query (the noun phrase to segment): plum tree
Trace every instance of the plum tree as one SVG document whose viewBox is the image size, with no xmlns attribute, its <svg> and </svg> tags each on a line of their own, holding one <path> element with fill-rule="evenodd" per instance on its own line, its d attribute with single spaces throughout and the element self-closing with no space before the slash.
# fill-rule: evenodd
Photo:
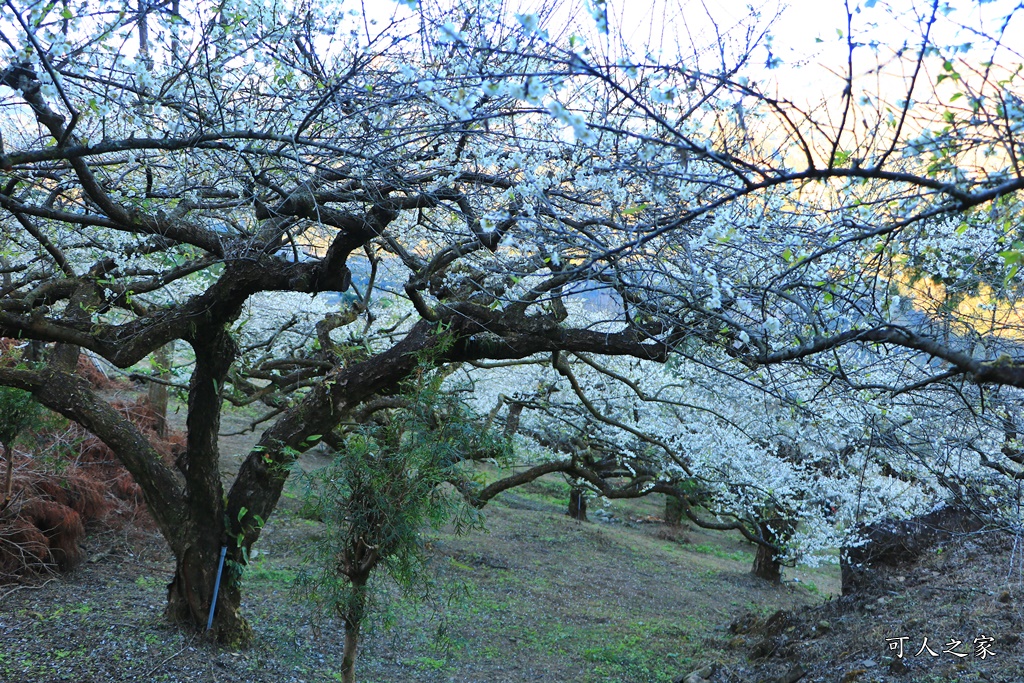
<svg viewBox="0 0 1024 683">
<path fill-rule="evenodd" d="M 6 0 L 0 25 L 2 132 L 0 335 L 51 345 L 40 365 L 0 369 L 0 384 L 30 391 L 37 401 L 88 428 L 113 449 L 135 478 L 178 563 L 168 595 L 170 616 L 201 627 L 210 612 L 220 548 L 241 564 L 277 501 L 295 455 L 394 390 L 432 349 L 436 364 L 590 354 L 713 368 L 740 383 L 749 381 L 785 404 L 788 380 L 906 397 L 1003 385 L 1005 397 L 1024 385 L 1024 366 L 1014 348 L 1021 248 L 1019 137 L 1024 111 L 1014 91 L 1019 57 L 1002 38 L 1021 14 L 977 19 L 972 47 L 945 40 L 945 3 L 934 1 L 911 29 L 908 45 L 890 46 L 848 16 L 835 91 L 819 108 L 800 108 L 780 94 L 758 60 L 777 67 L 767 24 L 752 14 L 748 24 L 656 56 L 629 45 L 601 13 L 598 32 L 553 10 L 512 14 L 499 2 L 405 3 L 378 17 L 352 16 L 344 4 L 277 1 L 145 3 L 134 13 L 113 2 L 41 4 Z M 177 340 L 187 349 L 187 448 L 178 469 L 163 462 L 143 435 L 72 374 L 79 348 L 129 369 Z M 217 441 L 223 400 L 266 404 L 261 438 L 225 492 Z M 244 638 L 237 581 L 220 591 L 215 627 L 224 639 Z M 1014 473 L 1017 446 L 1011 437 L 1006 451 L 979 446 L 988 462 Z M 896 11 L 881 1 L 861 13 L 870 22 Z M 599 306 L 599 320 L 573 318 L 569 308 Z M 402 308 L 408 317 L 383 321 L 383 307 Z M 651 433 L 624 431 L 657 450 Z M 555 370 L 569 383 L 573 368 L 555 360 Z M 268 307 L 291 313 L 283 319 L 262 312 Z"/>
<path fill-rule="evenodd" d="M 816 564 L 840 546 L 856 542 L 856 527 L 890 516 L 910 516 L 936 505 L 946 490 L 924 471 L 909 480 L 899 462 L 904 437 L 883 432 L 872 405 L 848 391 L 831 391 L 826 398 L 818 381 L 774 372 L 773 382 L 787 386 L 787 397 L 771 396 L 770 387 L 753 384 L 755 374 L 738 381 L 723 376 L 720 371 L 690 364 L 676 366 L 622 358 L 599 361 L 579 353 L 570 361 L 564 356 L 554 364 L 533 362 L 512 367 L 479 362 L 468 371 L 478 412 L 492 402 L 490 423 L 514 417 L 519 461 L 530 468 L 475 493 L 482 502 L 511 486 L 554 472 L 561 472 L 608 498 L 636 497 L 661 492 L 680 502 L 680 512 L 700 527 L 737 530 L 760 547 L 754 573 L 777 580 L 780 562 Z M 902 420 L 902 412 L 891 409 L 886 420 Z M 918 416 L 923 423 L 935 425 L 928 416 Z"/>
</svg>

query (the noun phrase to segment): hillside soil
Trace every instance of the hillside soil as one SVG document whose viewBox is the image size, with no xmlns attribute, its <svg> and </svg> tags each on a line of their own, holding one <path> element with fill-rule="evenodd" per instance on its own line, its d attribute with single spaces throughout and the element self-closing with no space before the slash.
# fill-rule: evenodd
<svg viewBox="0 0 1024 683">
<path fill-rule="evenodd" d="M 749 575 L 754 549 L 734 536 L 662 525 L 660 498 L 616 505 L 580 524 L 564 515 L 570 488 L 557 477 L 502 495 L 486 509 L 487 529 L 459 537 L 448 531 L 431 535 L 428 552 L 445 597 L 424 603 L 394 595 L 387 613 L 367 635 L 357 668 L 360 681 L 381 683 L 403 681 L 487 683 L 535 682 L 745 682 L 1020 681 L 1024 665 L 1020 635 L 1024 621 L 1024 573 L 1020 546 L 1008 535 L 978 534 L 933 550 L 915 564 L 880 573 L 875 585 L 859 596 L 839 598 L 837 568 L 786 572 L 782 585 L 770 585 Z M 322 525 L 303 516 L 301 483 L 294 481 L 267 527 L 245 579 L 243 608 L 257 634 L 253 646 L 243 651 L 221 648 L 199 634 L 178 630 L 161 614 L 174 562 L 160 536 L 143 524 L 87 537 L 86 560 L 73 573 L 32 584 L 0 587 L 0 681 L 86 683 L 142 681 L 308 682 L 340 680 L 343 632 L 330 615 L 314 614 L 290 590 Z M 232 454 L 247 452 L 252 436 L 241 435 L 224 442 L 226 476 L 234 469 Z M 954 639 L 961 640 L 962 659 L 941 651 Z M 889 640 L 903 637 L 904 658 L 897 658 Z M 307 470 L 325 461 L 313 453 L 300 462 Z M 975 656 L 977 638 L 983 639 L 992 655 Z M 226 419 L 224 431 L 237 431 L 244 418 Z M 925 637 L 936 656 L 916 655 Z"/>
</svg>

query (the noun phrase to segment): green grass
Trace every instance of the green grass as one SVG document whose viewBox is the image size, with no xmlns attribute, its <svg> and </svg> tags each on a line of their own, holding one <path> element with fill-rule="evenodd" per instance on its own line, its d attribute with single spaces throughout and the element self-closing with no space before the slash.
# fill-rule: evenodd
<svg viewBox="0 0 1024 683">
<path fill-rule="evenodd" d="M 72 614 L 83 615 L 91 613 L 94 609 L 87 603 L 83 602 L 76 605 L 68 608 L 66 613 Z"/>
<path fill-rule="evenodd" d="M 748 562 L 752 561 L 752 554 L 739 551 L 731 551 L 718 545 L 703 544 L 684 546 L 689 550 L 696 553 L 712 556 L 737 562 Z"/>
<path fill-rule="evenodd" d="M 243 581 L 266 584 L 277 585 L 286 588 L 291 586 L 297 575 L 295 569 L 277 567 L 262 554 L 259 559 L 251 563 L 247 566 L 243 575 Z"/>
<path fill-rule="evenodd" d="M 444 660 L 427 656 L 419 656 L 409 659 L 403 660 L 403 664 L 410 666 L 422 671 L 438 671 L 443 670 L 448 667 L 448 663 Z"/>
<path fill-rule="evenodd" d="M 135 585 L 140 588 L 148 590 L 160 587 L 166 583 L 166 578 L 153 576 L 139 575 L 135 581 Z"/>
<path fill-rule="evenodd" d="M 600 645 L 582 648 L 582 659 L 595 664 L 594 673 L 597 681 L 665 681 L 674 678 L 694 660 L 682 651 L 691 649 L 688 642 L 694 635 L 675 624 L 634 622 L 613 629 L 596 640 Z"/>
</svg>

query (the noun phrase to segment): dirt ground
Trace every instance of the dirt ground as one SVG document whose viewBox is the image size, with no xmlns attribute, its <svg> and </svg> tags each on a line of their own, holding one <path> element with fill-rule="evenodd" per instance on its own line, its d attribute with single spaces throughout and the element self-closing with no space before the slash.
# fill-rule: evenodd
<svg viewBox="0 0 1024 683">
<path fill-rule="evenodd" d="M 912 564 L 879 571 L 873 584 L 864 592 L 800 611 L 778 624 L 735 637 L 734 645 L 763 655 L 762 670 L 799 666 L 809 672 L 800 681 L 830 681 L 876 683 L 886 681 L 906 681 L 936 683 L 959 681 L 996 681 L 1008 683 L 1024 681 L 1024 647 L 1020 641 L 1024 620 L 1024 562 L 1020 538 L 997 532 L 981 532 L 935 548 Z"/>
<path fill-rule="evenodd" d="M 432 540 L 431 551 L 443 581 L 460 581 L 470 591 L 450 605 L 424 605 L 400 600 L 393 611 L 394 627 L 370 632 L 360 661 L 361 681 L 509 681 L 668 680 L 673 673 L 682 674 L 706 638 L 716 639 L 734 612 L 754 606 L 791 607 L 808 599 L 800 591 L 766 586 L 748 576 L 741 562 L 693 552 L 698 561 L 687 563 L 681 544 L 660 539 L 648 529 L 592 523 L 579 525 L 535 500 L 516 498 L 491 510 L 489 531 L 458 538 L 442 533 Z M 9 587 L 0 592 L 0 679 L 7 681 L 332 681 L 340 670 L 341 632 L 331 620 L 314 623 L 306 607 L 293 601 L 288 586 L 301 562 L 301 546 L 314 540 L 318 525 L 296 515 L 292 509 L 271 522 L 246 582 L 246 611 L 258 635 L 249 651 L 229 651 L 167 625 L 161 614 L 165 585 L 172 568 L 171 557 L 156 534 L 140 531 L 89 538 L 89 560 L 73 574 L 35 587 Z M 730 593 L 736 599 L 720 604 L 706 597 Z M 439 642 L 436 628 L 447 618 L 447 635 Z"/>
<path fill-rule="evenodd" d="M 787 572 L 783 585 L 769 585 L 748 574 L 754 550 L 735 536 L 690 529 L 673 530 L 654 520 L 662 503 L 655 498 L 615 505 L 588 523 L 576 523 L 563 514 L 569 488 L 556 476 L 501 496 L 486 509 L 486 529 L 458 537 L 448 530 L 430 535 L 428 545 L 437 582 L 448 598 L 423 602 L 395 596 L 385 617 L 367 634 L 357 669 L 361 681 L 372 683 L 407 681 L 485 683 L 529 681 L 559 683 L 720 683 L 1020 681 L 1024 680 L 1022 548 L 1012 536 L 981 533 L 927 553 L 918 563 L 882 573 L 867 592 L 839 599 L 837 568 Z M 290 589 L 322 527 L 301 515 L 301 485 L 290 485 L 278 511 L 269 522 L 245 578 L 243 609 L 257 634 L 253 646 L 243 651 L 221 648 L 199 634 L 182 631 L 163 620 L 162 609 L 173 563 L 165 544 L 152 529 L 135 527 L 88 537 L 87 560 L 72 574 L 31 585 L 0 586 L 0 681 L 73 683 L 147 681 L 199 682 L 340 681 L 342 631 L 327 615 L 315 615 Z M 254 438 L 243 434 L 223 442 L 225 477 L 230 477 Z M 246 418 L 226 419 L 223 431 L 236 431 Z M 958 639 L 964 658 L 941 651 Z M 314 453 L 302 461 L 307 469 L 320 463 Z M 904 658 L 894 657 L 893 642 L 904 646 Z M 925 637 L 937 657 L 919 650 Z M 977 638 L 992 654 L 976 655 Z"/>
</svg>

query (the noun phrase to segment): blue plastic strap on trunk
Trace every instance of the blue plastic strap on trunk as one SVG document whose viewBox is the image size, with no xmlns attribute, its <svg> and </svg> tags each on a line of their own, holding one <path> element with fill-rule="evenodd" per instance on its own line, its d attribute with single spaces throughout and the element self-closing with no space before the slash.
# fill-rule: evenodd
<svg viewBox="0 0 1024 683">
<path fill-rule="evenodd" d="M 222 546 L 213 595 L 208 619 L 207 630 L 211 630 L 214 618 L 215 610 L 219 591 L 219 587 L 222 576 L 222 572 L 226 554 L 226 546 Z"/>
</svg>

